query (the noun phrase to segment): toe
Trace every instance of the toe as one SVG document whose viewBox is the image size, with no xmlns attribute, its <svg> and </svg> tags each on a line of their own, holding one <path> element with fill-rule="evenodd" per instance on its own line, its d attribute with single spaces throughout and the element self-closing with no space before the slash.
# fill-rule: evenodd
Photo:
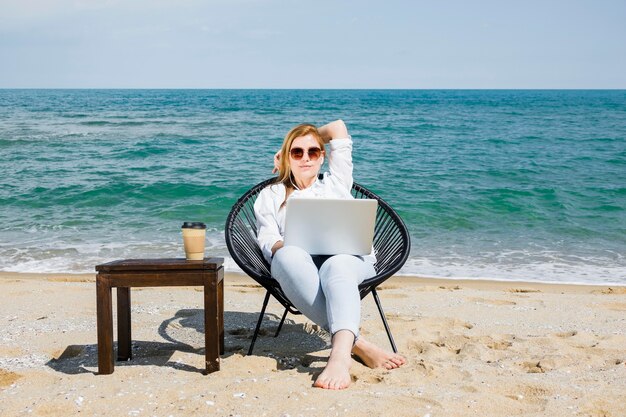
<svg viewBox="0 0 626 417">
<path fill-rule="evenodd" d="M 314 386 L 314 387 L 323 388 L 328 388 L 328 384 L 326 380 L 324 379 L 319 378 L 315 381 Z"/>
<path fill-rule="evenodd" d="M 405 361 L 404 358 L 400 357 L 394 357 L 389 360 L 397 367 L 404 365 Z"/>
<path fill-rule="evenodd" d="M 328 389 L 333 389 L 333 390 L 335 389 L 334 385 L 334 381 L 332 379 L 328 381 L 325 388 Z"/>
</svg>

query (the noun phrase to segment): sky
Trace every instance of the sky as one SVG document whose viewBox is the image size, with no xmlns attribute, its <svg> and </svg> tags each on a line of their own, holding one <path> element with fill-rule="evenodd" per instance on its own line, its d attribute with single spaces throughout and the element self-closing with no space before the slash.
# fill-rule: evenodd
<svg viewBox="0 0 626 417">
<path fill-rule="evenodd" d="M 454 88 L 537 88 L 626 89 L 626 0 L 434 1 L 385 1 L 200 0 L 0 0 L 0 88 L 396 88 L 419 89 Z"/>
</svg>

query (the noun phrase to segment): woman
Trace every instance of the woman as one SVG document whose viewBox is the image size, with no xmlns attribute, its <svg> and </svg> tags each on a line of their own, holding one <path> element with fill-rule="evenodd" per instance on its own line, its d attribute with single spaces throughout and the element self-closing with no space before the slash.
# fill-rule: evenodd
<svg viewBox="0 0 626 417">
<path fill-rule="evenodd" d="M 279 173 L 277 181 L 260 192 L 254 206 L 257 219 L 258 241 L 264 255 L 271 265 L 271 273 L 293 304 L 307 317 L 330 332 L 332 349 L 326 366 L 315 382 L 313 386 L 329 389 L 345 389 L 350 383 L 351 352 L 356 355 L 369 367 L 392 369 L 402 366 L 406 361 L 402 356 L 383 350 L 359 336 L 360 312 L 360 300 L 358 285 L 366 279 L 375 275 L 374 263 L 376 259 L 373 253 L 364 257 L 346 255 L 324 256 L 312 256 L 296 246 L 283 246 L 286 201 L 290 198 L 352 198 L 352 140 L 343 121 L 338 120 L 318 128 L 309 124 L 298 125 L 289 131 L 285 138 L 281 149 L 274 157 L 274 171 Z M 326 155 L 325 144 L 329 145 L 329 169 L 320 180 L 318 175 Z"/>
</svg>

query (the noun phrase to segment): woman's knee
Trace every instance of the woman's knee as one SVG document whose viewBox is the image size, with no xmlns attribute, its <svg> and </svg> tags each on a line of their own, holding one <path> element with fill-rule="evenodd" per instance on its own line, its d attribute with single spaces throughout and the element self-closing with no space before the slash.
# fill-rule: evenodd
<svg viewBox="0 0 626 417">
<path fill-rule="evenodd" d="M 314 274 L 317 278 L 317 270 L 310 255 L 305 251 L 300 248 L 292 246 L 285 246 L 277 251 L 272 259 L 271 270 L 272 275 L 281 282 L 285 280 L 293 280 L 302 279 L 302 275 L 307 275 Z"/>
<path fill-rule="evenodd" d="M 324 262 L 320 268 L 320 277 L 329 278 L 339 277 L 348 278 L 354 277 L 356 281 L 358 274 L 357 270 L 360 262 L 364 262 L 355 256 L 342 254 L 333 256 Z"/>
<path fill-rule="evenodd" d="M 272 259 L 272 263 L 276 262 L 280 263 L 303 262 L 313 261 L 311 257 L 307 252 L 300 248 L 295 246 L 285 246 L 277 250 Z"/>
</svg>

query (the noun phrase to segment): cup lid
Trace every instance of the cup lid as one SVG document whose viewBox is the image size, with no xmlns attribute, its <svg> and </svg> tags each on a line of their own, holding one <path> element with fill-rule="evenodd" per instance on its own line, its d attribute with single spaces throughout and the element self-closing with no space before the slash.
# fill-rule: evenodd
<svg viewBox="0 0 626 417">
<path fill-rule="evenodd" d="M 201 222 L 184 222 L 182 226 L 182 228 L 191 229 L 206 229 L 206 227 L 205 223 Z"/>
</svg>

